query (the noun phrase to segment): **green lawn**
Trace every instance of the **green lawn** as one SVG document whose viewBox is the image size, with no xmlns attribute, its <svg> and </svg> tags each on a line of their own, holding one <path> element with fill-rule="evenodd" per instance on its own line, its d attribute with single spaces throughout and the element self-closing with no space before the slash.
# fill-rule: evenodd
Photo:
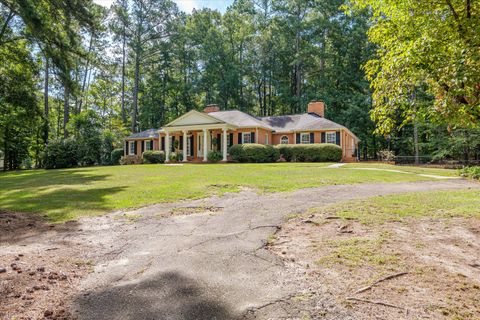
<svg viewBox="0 0 480 320">
<path fill-rule="evenodd" d="M 0 174 L 0 209 L 46 214 L 51 221 L 57 222 L 73 219 L 79 216 L 101 214 L 112 210 L 138 207 L 156 203 L 198 198 L 230 191 L 238 191 L 241 186 L 256 188 L 261 192 L 288 191 L 302 188 L 336 184 L 414 181 L 431 179 L 413 174 L 405 174 L 392 172 L 353 170 L 346 167 L 335 169 L 325 168 L 330 164 L 296 163 L 280 163 L 276 164 L 225 164 L 187 165 L 180 166 L 150 165 L 81 168 L 60 170 L 43 170 L 15 172 Z M 422 169 L 427 173 L 453 175 L 455 171 Z M 399 167 L 403 170 L 413 170 L 406 167 Z M 386 168 L 398 169 L 398 167 L 388 166 Z"/>
<path fill-rule="evenodd" d="M 361 200 L 354 200 L 320 209 L 313 211 L 329 215 L 335 215 L 345 219 L 357 219 L 364 224 L 379 224 L 389 221 L 400 221 L 405 218 L 412 217 L 420 218 L 424 217 L 435 218 L 468 217 L 480 218 L 480 189 L 466 189 L 464 190 L 434 191 L 428 192 L 407 193 L 403 194 L 384 196 L 379 196 Z"/>
</svg>

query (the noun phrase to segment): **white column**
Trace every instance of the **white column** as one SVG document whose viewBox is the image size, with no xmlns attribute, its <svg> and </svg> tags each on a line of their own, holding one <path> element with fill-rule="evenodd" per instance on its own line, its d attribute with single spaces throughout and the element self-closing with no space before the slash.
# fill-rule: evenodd
<svg viewBox="0 0 480 320">
<path fill-rule="evenodd" d="M 223 130 L 223 161 L 226 162 L 227 160 L 227 130 L 225 127 Z"/>
<path fill-rule="evenodd" d="M 181 161 L 186 162 L 187 162 L 187 155 L 188 157 L 187 150 L 187 131 L 185 130 L 183 130 L 183 160 Z"/>
<path fill-rule="evenodd" d="M 168 162 L 169 162 L 170 152 L 170 136 L 168 131 L 166 132 L 165 143 L 165 154 L 166 156 L 165 161 Z"/>
<path fill-rule="evenodd" d="M 207 129 L 203 129 L 203 159 L 204 157 L 203 161 L 206 162 L 208 161 L 208 157 L 207 159 L 208 153 L 208 147 L 207 142 L 208 144 L 207 135 L 209 133 Z"/>
</svg>

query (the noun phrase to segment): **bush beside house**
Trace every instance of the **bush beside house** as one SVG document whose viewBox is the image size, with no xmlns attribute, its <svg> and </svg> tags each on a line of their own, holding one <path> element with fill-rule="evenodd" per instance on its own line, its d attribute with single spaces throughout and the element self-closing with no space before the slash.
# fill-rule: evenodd
<svg viewBox="0 0 480 320">
<path fill-rule="evenodd" d="M 280 154 L 286 161 L 293 162 L 337 162 L 341 161 L 342 157 L 342 150 L 340 146 L 333 144 L 324 143 L 320 144 L 300 144 L 292 145 L 282 144 L 276 146 Z"/>
<path fill-rule="evenodd" d="M 111 153 L 110 158 L 112 166 L 113 165 L 118 165 L 120 164 L 120 160 L 124 153 L 124 150 L 121 148 L 117 148 L 119 149 L 114 149 Z"/>
<path fill-rule="evenodd" d="M 155 164 L 164 163 L 165 161 L 165 153 L 162 151 L 158 151 L 148 150 L 143 153 L 143 163 L 150 164 Z"/>
<path fill-rule="evenodd" d="M 214 163 L 216 163 L 223 159 L 223 154 L 218 151 L 210 151 L 207 156 L 208 161 Z"/>
<path fill-rule="evenodd" d="M 260 163 L 275 162 L 279 159 L 279 153 L 277 149 L 272 146 L 268 145 L 256 144 L 237 144 L 239 145 L 234 145 L 229 149 L 229 153 L 233 161 L 240 162 Z"/>
<path fill-rule="evenodd" d="M 121 157 L 120 162 L 121 165 L 125 165 L 142 164 L 143 162 L 142 157 L 137 155 L 127 155 Z"/>
<path fill-rule="evenodd" d="M 465 167 L 460 170 L 460 175 L 463 177 L 465 177 L 473 179 L 480 180 L 480 166 L 473 166 L 471 167 Z"/>
</svg>

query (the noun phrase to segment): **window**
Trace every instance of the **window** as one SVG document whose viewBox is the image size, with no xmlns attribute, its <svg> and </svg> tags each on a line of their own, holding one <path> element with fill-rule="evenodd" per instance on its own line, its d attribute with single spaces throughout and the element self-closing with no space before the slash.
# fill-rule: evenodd
<svg viewBox="0 0 480 320">
<path fill-rule="evenodd" d="M 146 140 L 145 142 L 144 140 L 144 150 L 147 151 L 151 150 L 151 142 L 150 140 Z"/>
<path fill-rule="evenodd" d="M 288 136 L 285 136 L 285 135 L 281 137 L 280 142 L 282 144 L 289 144 L 289 140 Z"/>
<path fill-rule="evenodd" d="M 336 142 L 336 132 L 327 132 L 326 135 L 326 142 L 329 143 L 336 144 L 337 140 Z"/>
<path fill-rule="evenodd" d="M 247 133 L 242 133 L 242 141 L 244 144 L 247 143 L 252 143 L 251 138 L 251 133 L 249 132 Z"/>
<path fill-rule="evenodd" d="M 309 144 L 310 142 L 310 134 L 308 133 L 301 133 L 301 144 Z"/>
<path fill-rule="evenodd" d="M 130 141 L 129 144 L 129 155 L 134 155 L 135 153 L 135 143 L 134 141 Z"/>
</svg>

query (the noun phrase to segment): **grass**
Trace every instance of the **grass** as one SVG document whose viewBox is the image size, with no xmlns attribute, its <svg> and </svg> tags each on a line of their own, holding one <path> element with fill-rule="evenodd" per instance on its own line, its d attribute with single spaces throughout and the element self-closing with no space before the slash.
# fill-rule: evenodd
<svg viewBox="0 0 480 320">
<path fill-rule="evenodd" d="M 397 170 L 406 172 L 410 173 L 421 174 L 436 175 L 453 177 L 458 176 L 458 170 L 450 170 L 438 168 L 431 168 L 424 166 L 395 166 L 387 164 L 375 163 L 350 163 L 342 168 L 370 168 L 392 170 Z"/>
<path fill-rule="evenodd" d="M 422 217 L 439 218 L 462 217 L 471 217 L 480 218 L 480 190 L 465 189 L 465 190 L 436 191 L 426 192 L 409 193 L 385 196 L 379 196 L 361 200 L 355 200 L 317 210 L 314 212 L 338 216 L 345 219 L 356 219 L 365 224 L 380 224 L 389 221 L 400 221 L 408 217 Z"/>
<path fill-rule="evenodd" d="M 397 256 L 393 254 L 387 254 L 383 248 L 383 246 L 389 236 L 388 232 L 385 232 L 373 238 L 367 237 L 353 237 L 346 239 L 326 241 L 326 244 L 329 248 L 331 253 L 317 260 L 317 264 L 328 265 L 342 264 L 350 268 L 354 268 L 368 266 L 389 266 L 397 262 Z"/>
<path fill-rule="evenodd" d="M 45 214 L 51 222 L 60 222 L 73 219 L 85 215 L 95 215 L 114 210 L 139 207 L 156 203 L 177 201 L 183 199 L 195 199 L 228 192 L 237 192 L 243 187 L 257 188 L 260 192 L 290 191 L 302 188 L 339 184 L 413 181 L 430 180 L 430 178 L 393 172 L 352 170 L 348 168 L 326 169 L 329 164 L 309 163 L 279 163 L 275 164 L 217 164 L 173 166 L 155 165 L 97 167 L 56 170 L 41 170 L 12 172 L 0 174 L 0 209 Z M 447 170 L 441 170 L 445 176 L 453 173 Z M 431 169 L 436 174 L 439 169 Z M 397 168 L 392 165 L 386 168 Z"/>
</svg>

